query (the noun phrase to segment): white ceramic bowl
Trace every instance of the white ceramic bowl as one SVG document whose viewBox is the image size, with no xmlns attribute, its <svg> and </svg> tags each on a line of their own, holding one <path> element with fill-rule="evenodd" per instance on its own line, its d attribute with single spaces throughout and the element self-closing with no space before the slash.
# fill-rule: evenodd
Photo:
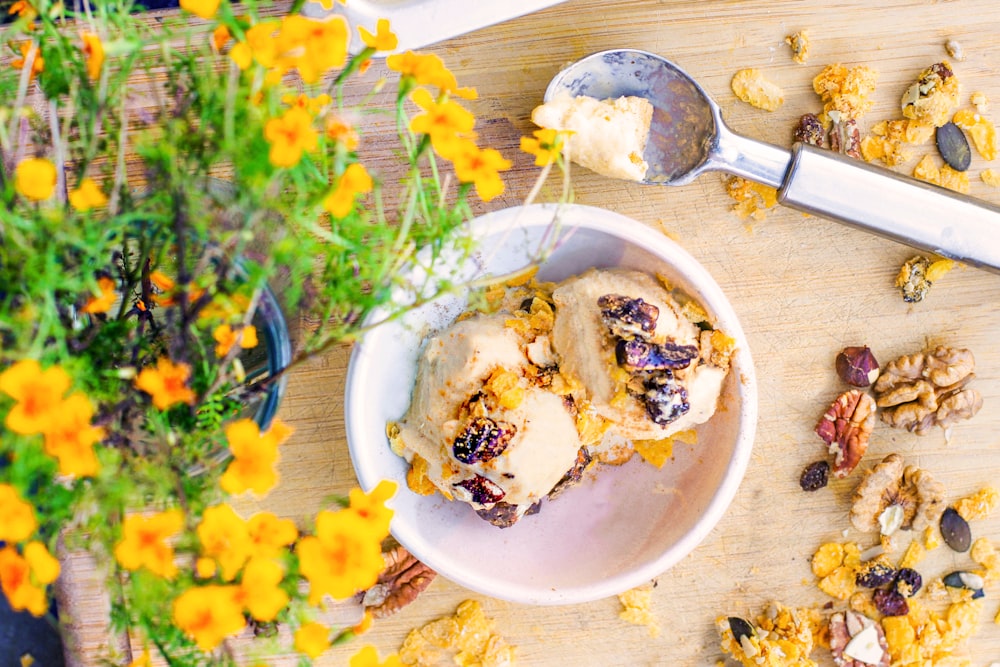
<svg viewBox="0 0 1000 667">
<path fill-rule="evenodd" d="M 576 205 L 562 208 L 560 244 L 540 268 L 538 279 L 558 281 L 592 267 L 624 267 L 659 273 L 702 304 L 718 327 L 736 339 L 738 347 L 716 416 L 699 428 L 697 445 L 674 444 L 674 458 L 659 469 L 636 458 L 621 467 L 604 466 L 552 501 L 544 502 L 540 513 L 525 517 L 513 526 L 502 530 L 479 518 L 467 504 L 445 500 L 441 495 L 419 496 L 408 489 L 405 479 L 408 464 L 390 451 L 385 432 L 386 422 L 399 419 L 408 407 L 421 343 L 429 330 L 447 326 L 464 308 L 464 298 L 447 298 L 409 313 L 405 318 L 375 328 L 354 348 L 347 377 L 346 422 L 350 453 L 362 488 L 371 489 L 382 479 L 396 480 L 400 489 L 390 505 L 396 510 L 390 529 L 397 540 L 426 565 L 456 583 L 488 596 L 529 604 L 569 604 L 608 597 L 640 585 L 663 573 L 698 545 L 719 521 L 737 491 L 750 457 L 757 417 L 757 392 L 753 366 L 746 339 L 730 303 L 708 272 L 674 241 L 638 222 L 603 209 Z M 553 206 L 538 205 L 501 210 L 476 219 L 471 227 L 482 248 L 468 270 L 474 273 L 501 274 L 524 266 L 552 232 Z"/>
</svg>

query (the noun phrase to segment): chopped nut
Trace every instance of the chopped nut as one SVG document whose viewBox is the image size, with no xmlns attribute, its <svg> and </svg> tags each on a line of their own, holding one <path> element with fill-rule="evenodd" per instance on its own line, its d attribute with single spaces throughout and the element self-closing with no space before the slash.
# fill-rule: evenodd
<svg viewBox="0 0 1000 667">
<path fill-rule="evenodd" d="M 881 528 L 879 518 L 888 507 L 898 506 L 902 513 L 899 528 L 921 530 L 926 526 L 933 524 L 944 509 L 944 487 L 927 472 L 914 466 L 904 466 L 903 458 L 896 454 L 890 454 L 865 474 L 854 493 L 850 516 L 853 526 L 863 532 L 872 532 Z"/>
<path fill-rule="evenodd" d="M 804 64 L 807 62 L 809 55 L 810 42 L 807 30 L 801 30 L 793 34 L 786 36 L 785 41 L 791 48 L 793 61 L 799 64 Z"/>
<path fill-rule="evenodd" d="M 895 280 L 895 286 L 900 289 L 904 300 L 908 303 L 916 303 L 924 299 L 932 284 L 927 277 L 927 272 L 932 263 L 930 259 L 922 256 L 914 256 L 906 261 L 902 266 Z"/>
<path fill-rule="evenodd" d="M 971 94 L 970 101 L 974 107 L 975 106 L 978 113 L 985 114 L 989 109 L 989 99 L 986 93 L 981 91 L 977 91 Z"/>
<path fill-rule="evenodd" d="M 986 160 L 994 160 L 997 156 L 997 138 L 996 129 L 993 123 L 980 113 L 965 109 L 956 112 L 953 119 L 954 124 L 969 133 L 978 152 Z"/>
<path fill-rule="evenodd" d="M 945 42 L 945 48 L 948 54 L 957 61 L 964 61 L 965 59 L 964 51 L 961 45 L 957 40 L 950 39 Z"/>
<path fill-rule="evenodd" d="M 839 64 L 833 64 L 824 68 L 813 80 L 813 87 L 824 103 L 824 112 L 838 111 L 843 117 L 858 120 L 871 108 L 873 102 L 870 98 L 875 89 L 877 74 L 865 65 L 859 65 L 849 69 Z"/>
<path fill-rule="evenodd" d="M 809 657 L 814 645 L 814 627 L 818 626 L 817 614 L 809 610 L 788 608 L 776 603 L 771 603 L 765 612 L 757 617 L 756 627 L 741 618 L 721 616 L 716 620 L 716 627 L 720 634 L 722 650 L 745 667 L 759 667 L 763 665 L 785 665 L 789 667 L 804 667 L 815 664 Z"/>
<path fill-rule="evenodd" d="M 901 104 L 903 116 L 931 124 L 936 127 L 947 123 L 959 101 L 959 83 L 949 63 L 945 61 L 931 65 L 920 73 L 917 80 L 903 95 Z"/>
<path fill-rule="evenodd" d="M 436 577 L 436 573 L 414 557 L 403 546 L 396 546 L 383 554 L 385 568 L 379 576 L 375 585 L 364 592 L 363 605 L 370 610 L 374 618 L 384 618 L 392 615 L 417 598 L 419 594 L 425 590 Z"/>
<path fill-rule="evenodd" d="M 873 388 L 878 406 L 882 408 L 881 419 L 891 426 L 906 429 L 919 435 L 925 434 L 936 425 L 945 428 L 960 420 L 971 418 L 982 407 L 982 399 L 978 392 L 964 387 L 974 376 L 975 359 L 968 349 L 939 346 L 933 350 L 900 357 L 886 366 Z"/>
<path fill-rule="evenodd" d="M 832 150 L 856 159 L 862 159 L 860 130 L 854 118 L 841 118 L 838 112 L 832 111 L 828 114 L 833 122 L 829 135 L 831 151 Z"/>
<path fill-rule="evenodd" d="M 889 653 L 885 635 L 880 625 L 869 618 L 851 610 L 834 613 L 829 621 L 830 637 L 830 649 L 835 663 L 840 667 L 867 667 L 872 666 L 889 667 Z"/>
<path fill-rule="evenodd" d="M 739 99 L 755 107 L 768 111 L 775 111 L 784 103 L 784 92 L 780 87 L 766 79 L 761 71 L 755 68 L 747 68 L 739 71 L 732 77 L 731 88 Z"/>
<path fill-rule="evenodd" d="M 876 407 L 875 402 L 871 397 L 857 390 L 851 390 L 840 395 L 818 422 L 815 430 L 822 440 L 827 443 L 830 453 L 834 455 L 833 476 L 840 478 L 848 476 L 858 464 L 867 448 L 868 440 L 874 425 L 874 419 Z"/>
</svg>

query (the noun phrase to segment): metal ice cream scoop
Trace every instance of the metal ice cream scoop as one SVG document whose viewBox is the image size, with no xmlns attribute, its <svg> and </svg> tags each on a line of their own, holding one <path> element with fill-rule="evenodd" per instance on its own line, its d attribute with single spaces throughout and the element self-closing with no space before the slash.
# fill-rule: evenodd
<svg viewBox="0 0 1000 667">
<path fill-rule="evenodd" d="M 544 94 L 546 102 L 563 92 L 602 99 L 632 96 L 647 98 L 654 106 L 649 140 L 643 157 L 649 165 L 644 184 L 686 185 L 704 171 L 725 171 L 777 188 L 780 204 L 825 217 L 937 254 L 1000 273 L 1000 208 L 830 151 L 797 142 L 790 150 L 735 134 L 723 121 L 719 107 L 691 77 L 673 63 L 657 55 L 639 50 L 621 49 L 595 53 L 570 65 L 554 77 Z"/>
</svg>

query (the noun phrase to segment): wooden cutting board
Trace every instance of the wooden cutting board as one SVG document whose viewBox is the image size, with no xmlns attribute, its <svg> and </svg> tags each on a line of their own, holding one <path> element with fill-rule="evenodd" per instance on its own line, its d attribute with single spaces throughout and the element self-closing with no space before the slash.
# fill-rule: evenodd
<svg viewBox="0 0 1000 667">
<path fill-rule="evenodd" d="M 816 588 L 808 559 L 822 542 L 853 540 L 868 548 L 875 540 L 850 528 L 847 511 L 858 474 L 807 495 L 797 485 L 803 466 L 825 455 L 812 427 L 843 387 L 832 368 L 835 354 L 846 345 L 869 344 L 882 362 L 932 345 L 946 344 L 970 348 L 977 357 L 975 384 L 985 399 L 981 413 L 946 436 L 939 431 L 920 437 L 877 424 L 862 470 L 893 451 L 935 474 L 952 501 L 998 479 L 1000 455 L 1000 276 L 967 267 L 957 268 L 936 283 L 923 303 L 906 304 L 893 284 L 899 266 L 915 252 L 905 246 L 790 210 L 772 209 L 764 220 L 746 224 L 733 214 L 719 174 L 706 174 L 687 187 L 665 188 L 612 181 L 577 168 L 574 179 L 577 203 L 600 206 L 634 218 L 676 239 L 709 270 L 733 302 L 749 340 L 760 389 L 760 415 L 753 459 L 734 503 L 714 531 L 688 558 L 656 579 L 652 609 L 662 629 L 658 637 L 619 619 L 620 603 L 614 598 L 569 607 L 537 608 L 486 599 L 440 578 L 413 604 L 377 625 L 358 643 L 334 649 L 317 663 L 342 666 L 363 642 L 374 643 L 383 656 L 398 649 L 409 630 L 450 612 L 464 599 L 479 599 L 505 639 L 519 647 L 520 665 L 710 665 L 722 657 L 713 620 L 720 615 L 754 615 L 773 599 L 792 606 L 820 606 L 830 599 Z M 477 114 L 480 139 L 515 160 L 503 196 L 476 209 L 483 212 L 519 204 L 535 174 L 530 157 L 517 152 L 519 137 L 534 129 L 528 118 L 550 78 L 567 62 L 607 48 L 630 47 L 661 53 L 684 68 L 717 100 L 730 127 L 742 134 L 788 147 L 798 117 L 822 109 L 810 81 L 828 63 L 867 64 L 879 73 L 873 108 L 861 123 L 864 132 L 877 121 L 900 118 L 899 98 L 923 68 L 948 57 L 944 42 L 956 39 L 966 57 L 953 63 L 967 107 L 970 93 L 981 90 L 998 103 L 994 118 L 1000 122 L 1000 5 L 993 0 L 911 1 L 694 0 L 571 0 L 549 9 L 427 48 L 443 57 L 463 85 L 476 85 L 481 98 L 469 105 Z M 329 493 L 344 493 L 355 483 L 344 436 L 343 389 L 348 350 L 342 347 L 292 376 L 281 417 L 297 429 L 281 455 L 282 486 L 259 505 L 294 518 L 314 512 Z M 754 66 L 785 91 L 785 104 L 775 112 L 760 111 L 737 100 L 728 85 L 735 71 Z M 972 665 L 1000 660 L 1000 627 L 992 621 L 1000 606 L 1000 586 L 987 592 L 981 626 L 968 647 Z M 920 564 L 926 580 L 972 565 L 967 556 L 941 547 Z M 980 182 L 979 173 L 989 165 L 975 154 L 970 172 L 972 195 L 1000 204 L 1000 192 Z M 812 44 L 807 64 L 794 64 L 784 37 L 806 28 Z M 974 536 L 1000 541 L 1000 511 L 973 524 Z M 834 664 L 822 648 L 813 655 L 822 666 Z M 907 169 L 934 147 L 917 148 Z M 371 81 L 385 71 L 379 63 L 370 70 Z M 982 243 L 1000 244 L 999 232 Z"/>
</svg>

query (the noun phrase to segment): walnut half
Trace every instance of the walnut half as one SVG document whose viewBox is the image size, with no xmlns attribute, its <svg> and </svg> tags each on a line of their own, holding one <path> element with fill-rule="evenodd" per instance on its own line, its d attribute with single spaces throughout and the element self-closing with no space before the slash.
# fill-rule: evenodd
<svg viewBox="0 0 1000 667">
<path fill-rule="evenodd" d="M 928 472 L 914 466 L 905 466 L 902 457 L 894 453 L 887 456 L 878 464 L 866 473 L 854 493 L 850 516 L 853 526 L 863 532 L 883 531 L 893 512 L 897 513 L 896 520 L 891 522 L 895 528 L 920 530 L 937 522 L 944 508 L 944 486 L 933 478 Z"/>
<path fill-rule="evenodd" d="M 935 426 L 947 427 L 959 421 L 973 417 L 982 406 L 982 398 L 978 391 L 965 387 L 974 377 L 975 360 L 969 349 L 940 346 L 935 349 L 900 357 L 887 365 L 873 387 L 877 404 L 882 410 L 881 419 L 892 427 L 902 428 L 920 435 L 925 434 Z"/>
</svg>

